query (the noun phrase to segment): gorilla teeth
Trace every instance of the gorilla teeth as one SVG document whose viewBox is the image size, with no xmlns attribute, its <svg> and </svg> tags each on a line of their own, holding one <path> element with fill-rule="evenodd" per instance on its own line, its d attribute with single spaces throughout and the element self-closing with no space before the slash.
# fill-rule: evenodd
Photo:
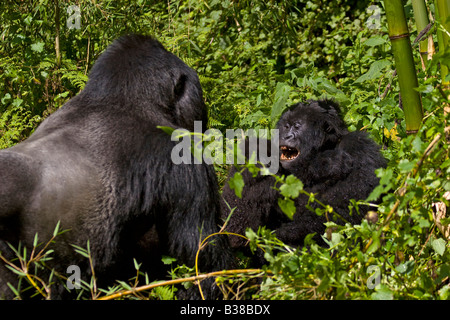
<svg viewBox="0 0 450 320">
<path fill-rule="evenodd" d="M 298 157 L 299 153 L 299 151 L 295 148 L 290 147 L 286 146 L 282 146 L 280 147 L 281 153 L 280 160 L 290 161 Z"/>
</svg>

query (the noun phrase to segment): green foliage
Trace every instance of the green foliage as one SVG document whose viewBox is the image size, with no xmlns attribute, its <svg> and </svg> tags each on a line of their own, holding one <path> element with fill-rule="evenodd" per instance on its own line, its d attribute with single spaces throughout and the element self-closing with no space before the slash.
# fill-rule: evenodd
<svg viewBox="0 0 450 320">
<path fill-rule="evenodd" d="M 39 122 L 84 88 L 91 65 L 109 43 L 122 34 L 130 32 L 153 34 L 168 48 L 196 70 L 199 74 L 210 116 L 209 126 L 223 130 L 230 128 L 272 128 L 286 107 L 300 100 L 330 97 L 339 101 L 350 130 L 365 130 L 381 145 L 389 163 L 388 168 L 378 171 L 381 182 L 368 199 L 381 197 L 382 201 L 359 226 L 328 224 L 324 237 L 330 247 L 320 248 L 308 236 L 304 248 L 294 249 L 283 244 L 264 227 L 257 233 L 247 232 L 251 247 L 256 250 L 264 249 L 268 264 L 263 271 L 261 286 L 253 282 L 254 275 L 221 278 L 223 291 L 238 285 L 238 294 L 227 293 L 227 298 L 302 299 L 449 299 L 450 253 L 449 242 L 434 219 L 437 204 L 450 205 L 444 194 L 450 191 L 450 168 L 448 134 L 448 94 L 441 85 L 440 65 L 448 63 L 448 49 L 440 50 L 422 71 L 417 45 L 413 47 L 424 114 L 423 126 L 415 136 L 407 136 L 395 69 L 381 1 L 338 0 L 334 1 L 186 1 L 96 1 L 82 0 L 75 2 L 81 9 L 80 29 L 68 29 L 67 2 L 60 1 L 60 44 L 61 64 L 57 63 L 55 44 L 55 1 L 48 0 L 11 2 L 0 3 L 1 37 L 0 58 L 0 148 L 9 147 L 27 137 Z M 122 279 L 115 287 L 95 289 L 94 282 L 84 283 L 80 298 L 93 298 L 148 284 L 148 277 L 140 271 L 136 262 L 136 279 Z M 285 213 L 292 217 L 294 198 L 304 189 L 296 177 L 280 177 L 275 186 L 282 194 L 279 203 Z M 173 299 L 173 286 L 165 286 L 131 298 Z M 174 264 L 173 278 L 182 277 L 193 272 L 165 257 L 165 262 Z M 368 27 L 368 19 L 374 12 L 366 9 L 375 3 L 381 12 L 374 29 Z M 238 174 L 230 182 L 239 195 L 244 185 L 242 177 Z M 216 166 L 220 183 L 225 180 L 227 167 Z M 324 205 L 316 210 L 317 214 L 331 213 L 333 209 Z M 414 21 L 409 21 L 411 40 L 417 35 Z M 405 6 L 408 19 L 412 17 L 411 6 L 408 1 Z M 440 221 L 444 229 L 449 226 L 449 216 Z M 21 248 L 17 252 L 25 262 L 26 257 Z M 358 210 L 356 201 L 349 209 Z M 170 128 L 160 127 L 169 134 Z M 90 252 L 79 249 L 88 257 Z"/>
</svg>

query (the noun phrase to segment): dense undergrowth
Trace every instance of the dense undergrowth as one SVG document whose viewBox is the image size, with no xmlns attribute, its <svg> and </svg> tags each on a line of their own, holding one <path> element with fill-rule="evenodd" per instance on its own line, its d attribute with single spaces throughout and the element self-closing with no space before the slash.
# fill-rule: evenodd
<svg viewBox="0 0 450 320">
<path fill-rule="evenodd" d="M 249 231 L 250 246 L 264 248 L 268 265 L 261 270 L 248 270 L 243 258 L 240 273 L 222 274 L 216 279 L 228 299 L 450 299 L 449 277 L 450 273 L 449 217 L 437 221 L 435 217 L 449 206 L 450 181 L 448 91 L 441 85 L 440 64 L 449 63 L 449 51 L 437 53 L 424 70 L 421 66 L 418 47 L 413 47 L 425 117 L 420 131 L 413 136 L 406 133 L 382 2 L 340 0 L 334 1 L 213 1 L 205 2 L 173 1 L 154 3 L 150 1 L 76 1 L 81 10 L 80 28 L 69 29 L 65 23 L 71 17 L 66 13 L 67 3 L 60 2 L 60 52 L 55 51 L 56 28 L 54 2 L 49 0 L 21 2 L 9 1 L 1 3 L 0 92 L 0 148 L 9 147 L 26 138 L 43 119 L 82 89 L 87 79 L 87 73 L 98 55 L 118 36 L 131 32 L 152 34 L 198 72 L 209 109 L 210 127 L 222 130 L 229 128 L 272 128 L 285 107 L 298 101 L 326 96 L 340 101 L 350 130 L 365 130 L 380 144 L 389 163 L 388 168 L 378 171 L 381 185 L 374 190 L 372 197 L 381 197 L 382 201 L 360 225 L 333 226 L 325 236 L 329 244 L 328 248 L 319 247 L 308 238 L 304 249 L 295 250 L 278 241 L 268 230 L 263 229 L 257 234 Z M 139 275 L 140 282 L 123 280 L 114 289 L 92 293 L 92 284 L 86 284 L 79 298 L 91 298 L 146 285 L 145 275 Z M 174 299 L 171 283 L 124 296 L 141 298 Z M 190 270 L 166 258 L 174 267 L 174 278 L 178 278 Z M 223 185 L 227 166 L 216 166 L 219 181 Z M 290 178 L 283 190 L 299 191 L 299 185 Z M 410 25 L 411 41 L 418 35 L 412 20 Z M 411 5 L 407 3 L 405 9 L 408 17 L 412 18 Z M 79 251 L 88 257 L 86 248 Z M 431 33 L 439 27 L 434 24 Z"/>
</svg>

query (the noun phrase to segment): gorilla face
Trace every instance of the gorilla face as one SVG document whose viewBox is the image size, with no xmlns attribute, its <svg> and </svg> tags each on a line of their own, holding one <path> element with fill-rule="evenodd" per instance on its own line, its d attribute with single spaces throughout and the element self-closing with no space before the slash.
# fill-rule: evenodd
<svg viewBox="0 0 450 320">
<path fill-rule="evenodd" d="M 290 172 L 295 172 L 310 161 L 317 153 L 322 152 L 328 149 L 334 149 L 340 138 L 347 130 L 339 115 L 338 105 L 331 101 L 309 101 L 307 102 L 294 105 L 282 115 L 277 125 L 277 129 L 279 130 L 280 160 L 282 167 Z"/>
</svg>

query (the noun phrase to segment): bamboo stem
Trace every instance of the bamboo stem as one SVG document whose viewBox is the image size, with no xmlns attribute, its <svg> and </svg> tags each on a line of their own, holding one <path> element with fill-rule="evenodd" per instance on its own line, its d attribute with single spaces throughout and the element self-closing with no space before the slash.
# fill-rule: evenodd
<svg viewBox="0 0 450 320">
<path fill-rule="evenodd" d="M 418 87 L 418 82 L 412 52 L 411 44 L 409 38 L 409 33 L 406 21 L 402 0 L 391 0 L 384 1 L 386 14 L 388 25 L 388 30 L 392 46 L 398 78 L 405 117 L 406 126 L 406 130 L 408 134 L 416 133 L 419 129 L 422 123 L 423 113 L 420 94 L 414 89 Z"/>
<path fill-rule="evenodd" d="M 412 0 L 412 3 L 417 30 L 418 34 L 427 27 L 429 23 L 427 7 L 426 8 L 425 0 Z M 419 45 L 421 58 L 423 65 L 423 69 L 425 69 L 427 64 L 427 60 L 429 60 L 429 49 L 428 51 L 429 43 L 430 38 L 432 44 L 432 34 L 425 39 L 421 41 Z"/>
<path fill-rule="evenodd" d="M 443 53 L 448 46 L 450 37 L 449 38 L 450 26 L 450 0 L 435 0 L 435 19 L 439 22 L 438 26 L 437 35 L 439 51 Z M 441 74 L 443 87 L 446 89 L 450 89 L 450 81 L 446 79 L 449 71 L 447 65 L 441 63 Z"/>
<path fill-rule="evenodd" d="M 56 63 L 58 67 L 60 66 L 61 62 L 60 43 L 60 15 L 59 0 L 54 0 L 55 6 L 55 26 L 56 30 L 55 41 Z"/>
</svg>

